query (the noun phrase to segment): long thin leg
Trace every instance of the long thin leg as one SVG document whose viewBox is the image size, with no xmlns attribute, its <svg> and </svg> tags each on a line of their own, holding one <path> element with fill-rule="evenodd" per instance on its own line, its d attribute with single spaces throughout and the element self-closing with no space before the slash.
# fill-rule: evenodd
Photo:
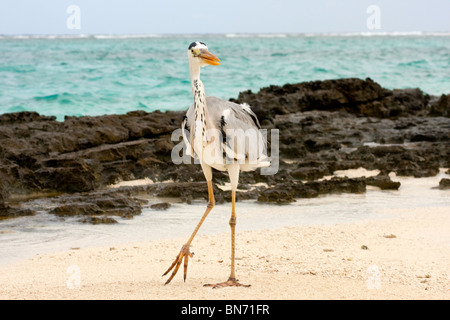
<svg viewBox="0 0 450 320">
<path fill-rule="evenodd" d="M 235 271 L 235 229 L 236 223 L 235 202 L 235 192 L 233 189 L 232 194 L 232 210 L 231 217 L 229 223 L 231 230 L 231 270 L 229 280 L 236 280 Z"/>
<path fill-rule="evenodd" d="M 231 217 L 229 222 L 231 230 L 231 269 L 230 276 L 227 281 L 215 284 L 207 284 L 203 286 L 210 286 L 214 288 L 220 288 L 230 286 L 239 286 L 248 287 L 251 285 L 244 285 L 239 283 L 236 278 L 235 273 L 235 231 L 236 221 L 235 202 L 237 183 L 239 175 L 239 167 L 229 171 L 232 188 L 232 208 Z"/>
<path fill-rule="evenodd" d="M 176 274 L 184 258 L 184 281 L 186 280 L 188 261 L 192 255 L 190 252 L 190 245 L 205 219 L 214 206 L 215 202 L 213 190 L 212 181 L 208 180 L 207 182 L 208 186 L 208 198 L 209 198 L 208 202 L 207 207 L 201 219 L 197 225 L 194 231 L 188 240 L 183 246 L 180 252 L 177 256 L 172 264 L 168 269 L 163 275 L 164 276 L 170 272 L 174 268 L 173 272 L 165 284 L 168 284 L 173 278 Z"/>
</svg>

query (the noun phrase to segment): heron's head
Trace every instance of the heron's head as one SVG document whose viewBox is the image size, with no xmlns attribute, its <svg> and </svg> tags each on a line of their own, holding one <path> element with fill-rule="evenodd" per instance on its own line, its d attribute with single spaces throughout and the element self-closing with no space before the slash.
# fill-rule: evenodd
<svg viewBox="0 0 450 320">
<path fill-rule="evenodd" d="M 202 66 L 211 65 L 220 65 L 220 61 L 218 57 L 217 57 L 213 54 L 209 52 L 207 46 L 202 42 L 197 41 L 192 43 L 191 43 L 188 49 L 188 54 L 189 62 L 192 63 L 197 64 L 202 67 Z"/>
</svg>

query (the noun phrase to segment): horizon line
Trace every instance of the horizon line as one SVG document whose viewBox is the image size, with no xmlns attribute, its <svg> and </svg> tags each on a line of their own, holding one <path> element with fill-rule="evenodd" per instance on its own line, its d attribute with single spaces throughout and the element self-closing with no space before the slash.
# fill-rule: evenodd
<svg viewBox="0 0 450 320">
<path fill-rule="evenodd" d="M 109 34 L 105 33 L 79 33 L 31 34 L 0 34 L 0 38 L 21 39 L 32 39 L 45 38 L 49 39 L 56 38 L 95 38 L 99 39 L 130 38 L 152 38 L 175 37 L 187 37 L 200 35 L 205 36 L 223 36 L 227 38 L 263 37 L 271 38 L 298 37 L 331 36 L 363 36 L 367 37 L 374 36 L 450 36 L 450 31 L 394 31 L 390 32 L 382 31 L 366 31 L 362 32 L 272 32 L 242 32 L 235 33 L 231 32 L 225 33 L 113 33 Z"/>
</svg>

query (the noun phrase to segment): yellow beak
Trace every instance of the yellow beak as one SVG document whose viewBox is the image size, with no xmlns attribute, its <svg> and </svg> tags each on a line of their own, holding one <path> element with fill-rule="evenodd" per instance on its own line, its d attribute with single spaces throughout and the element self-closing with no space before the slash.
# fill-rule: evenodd
<svg viewBox="0 0 450 320">
<path fill-rule="evenodd" d="M 206 63 L 212 65 L 220 65 L 220 59 L 213 54 L 211 53 L 207 50 L 202 50 L 202 52 L 197 56 L 200 58 Z"/>
</svg>

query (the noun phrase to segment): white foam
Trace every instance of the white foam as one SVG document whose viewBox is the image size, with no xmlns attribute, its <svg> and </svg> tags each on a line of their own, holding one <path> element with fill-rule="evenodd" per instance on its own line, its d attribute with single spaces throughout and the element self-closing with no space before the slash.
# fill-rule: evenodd
<svg viewBox="0 0 450 320">
<path fill-rule="evenodd" d="M 294 33 L 238 33 L 216 34 L 213 36 L 218 37 L 222 36 L 226 38 L 276 38 L 299 37 L 403 37 L 407 36 L 416 37 L 446 37 L 450 36 L 450 32 L 425 32 L 421 31 L 401 32 L 386 32 L 376 31 L 374 32 L 342 32 Z M 108 39 L 119 39 L 142 38 L 171 38 L 178 37 L 189 38 L 206 37 L 212 35 L 198 34 L 32 34 L 8 35 L 0 34 L 0 40 L 5 39 L 77 39 L 81 38 Z"/>
</svg>

